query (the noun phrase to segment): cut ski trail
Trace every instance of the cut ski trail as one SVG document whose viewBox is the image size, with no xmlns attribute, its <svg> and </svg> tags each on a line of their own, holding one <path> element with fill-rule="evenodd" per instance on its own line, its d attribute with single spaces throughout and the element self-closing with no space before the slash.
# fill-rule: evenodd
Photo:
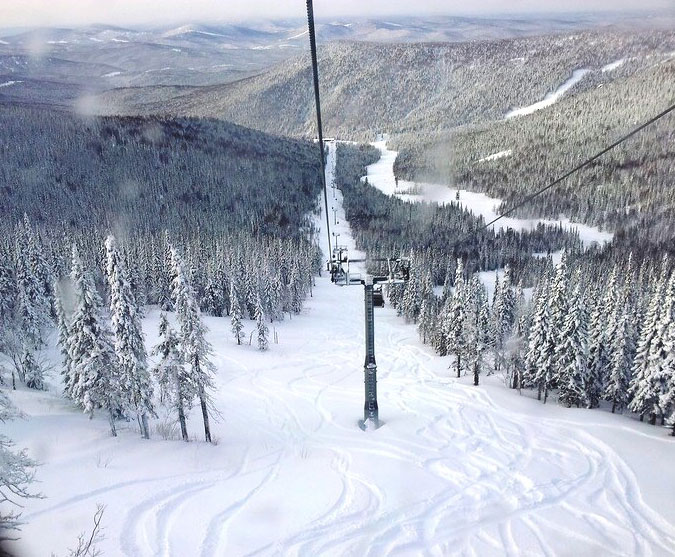
<svg viewBox="0 0 675 557">
<path fill-rule="evenodd" d="M 7 424 L 14 436 L 45 464 L 37 471 L 46 499 L 29 501 L 18 555 L 62 554 L 89 525 L 96 503 L 105 503 L 103 551 L 108 555 L 295 555 L 312 557 L 318 555 L 590 555 L 675 555 L 675 503 L 666 495 L 655 510 L 646 503 L 641 489 L 647 475 L 670 474 L 675 448 L 655 428 L 603 413 L 547 408 L 510 392 L 509 404 L 497 403 L 499 386 L 474 387 L 451 377 L 448 358 L 437 357 L 417 339 L 415 328 L 404 324 L 390 307 L 376 309 L 376 355 L 378 364 L 380 415 L 386 424 L 377 431 L 363 432 L 356 426 L 363 409 L 363 288 L 334 286 L 324 272 L 302 314 L 275 326 L 281 340 L 265 353 L 233 343 L 228 319 L 207 318 L 217 371 L 216 405 L 225 418 L 212 426 L 217 445 L 193 442 L 139 439 L 131 424 L 115 439 L 109 438 L 104 418 L 91 421 L 67 408 L 56 396 L 21 392 L 16 397 L 30 419 Z M 628 436 L 638 450 L 660 455 L 647 471 L 631 468 L 610 444 L 607 432 Z M 338 212 L 340 243 L 354 247 L 337 192 L 333 205 Z M 152 310 L 144 323 L 149 345 L 156 341 L 158 314 Z M 197 413 L 190 415 L 189 432 L 198 434 L 200 425 Z M 335 151 L 331 145 L 328 156 L 329 172 L 333 171 Z"/>
</svg>

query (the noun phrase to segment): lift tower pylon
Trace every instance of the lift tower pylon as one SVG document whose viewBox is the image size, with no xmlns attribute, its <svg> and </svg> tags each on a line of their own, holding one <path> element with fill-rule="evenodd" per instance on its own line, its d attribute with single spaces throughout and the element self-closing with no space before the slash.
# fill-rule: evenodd
<svg viewBox="0 0 675 557">
<path fill-rule="evenodd" d="M 364 412 L 364 419 L 358 422 L 362 430 L 373 429 L 377 429 L 379 426 L 378 405 L 377 400 L 377 367 L 375 357 L 374 326 L 374 309 L 373 296 L 374 286 L 373 277 L 368 275 L 364 281 L 365 325 L 366 355 L 365 353 L 364 372 L 365 395 Z"/>
</svg>

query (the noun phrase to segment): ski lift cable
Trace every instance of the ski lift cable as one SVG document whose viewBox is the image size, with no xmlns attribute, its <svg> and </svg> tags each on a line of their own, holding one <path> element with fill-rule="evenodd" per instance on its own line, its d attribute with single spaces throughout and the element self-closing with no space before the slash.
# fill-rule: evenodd
<svg viewBox="0 0 675 557">
<path fill-rule="evenodd" d="M 630 138 L 675 110 L 675 104 L 672 105 L 643 123 L 634 129 L 597 153 L 545 186 L 533 193 L 527 196 L 521 201 L 486 224 L 468 232 L 453 244 L 451 245 L 451 249 L 457 247 L 480 232 L 487 229 L 500 220 L 508 216 L 546 191 L 556 186 L 567 178 L 590 164 L 605 154 Z"/>
<path fill-rule="evenodd" d="M 332 254 L 330 234 L 330 217 L 329 219 L 327 188 L 325 174 L 325 157 L 323 139 L 320 103 L 318 68 L 315 32 L 313 6 L 312 0 L 306 0 L 307 7 L 308 27 L 312 64 L 314 90 L 317 120 L 318 139 L 320 148 L 321 166 L 321 181 L 323 189 L 324 201 L 326 220 L 326 229 L 328 245 L 328 258 L 332 259 Z"/>
</svg>

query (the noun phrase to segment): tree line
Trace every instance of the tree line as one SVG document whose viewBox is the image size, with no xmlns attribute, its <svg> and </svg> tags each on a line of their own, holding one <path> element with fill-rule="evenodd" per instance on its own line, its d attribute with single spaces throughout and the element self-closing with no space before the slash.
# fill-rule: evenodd
<svg viewBox="0 0 675 557">
<path fill-rule="evenodd" d="M 551 242 L 547 248 L 563 255 L 555 266 L 552 257 L 535 257 L 520 243 L 520 257 L 512 258 L 502 243 L 493 243 L 494 254 L 485 259 L 448 242 L 445 250 L 424 248 L 425 238 L 417 245 L 414 238 L 401 233 L 401 252 L 411 256 L 410 280 L 403 285 L 390 285 L 388 295 L 399 315 L 416 324 L 422 341 L 433 346 L 440 356 L 453 355 L 452 371 L 458 376 L 470 374 L 478 386 L 480 374 L 502 372 L 511 388 L 536 390 L 538 398 L 546 402 L 553 394 L 562 405 L 596 408 L 605 400 L 613 412 L 631 411 L 653 424 L 671 424 L 675 435 L 675 278 L 672 259 L 659 250 L 649 249 L 648 239 L 632 255 L 624 243 L 582 251 L 572 242 L 566 250 Z M 386 235 L 396 226 L 397 212 L 388 208 L 401 201 L 385 197 L 380 205 L 361 201 L 371 196 L 380 199 L 371 186 L 357 182 L 357 174 L 363 174 L 370 155 L 365 149 L 344 149 L 338 160 L 338 184 L 345 197 L 345 208 L 358 204 L 364 215 L 373 210 L 372 218 L 362 217 L 355 223 L 357 246 L 371 255 L 379 252 L 368 236 Z M 492 299 L 477 271 L 499 268 Z M 450 219 L 435 221 L 432 232 L 443 239 L 457 225 Z M 428 209 L 411 207 L 410 227 L 417 230 L 416 237 L 423 234 L 414 219 Z M 366 222 L 371 227 L 366 234 L 358 234 Z"/>
</svg>

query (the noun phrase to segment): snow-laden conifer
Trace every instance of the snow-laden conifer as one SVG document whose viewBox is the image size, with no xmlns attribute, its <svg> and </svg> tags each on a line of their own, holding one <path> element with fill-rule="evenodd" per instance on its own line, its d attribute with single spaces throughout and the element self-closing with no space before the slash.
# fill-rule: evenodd
<svg viewBox="0 0 675 557">
<path fill-rule="evenodd" d="M 158 382 L 162 402 L 176 411 L 181 430 L 182 440 L 189 441 L 186 423 L 186 412 L 190 409 L 195 395 L 190 376 L 185 367 L 182 355 L 180 351 L 180 341 L 178 333 L 172 328 L 164 312 L 160 317 L 159 329 L 160 341 L 154 348 L 152 354 L 161 357 L 152 370 Z"/>
<path fill-rule="evenodd" d="M 209 418 L 209 407 L 211 403 L 210 392 L 213 388 L 213 373 L 214 367 L 209 358 L 212 351 L 210 343 L 205 338 L 207 330 L 202 321 L 201 313 L 192 288 L 188 281 L 188 276 L 183 265 L 182 259 L 175 248 L 171 246 L 170 250 L 174 280 L 172 294 L 175 307 L 177 320 L 180 326 L 180 348 L 190 379 L 194 395 L 199 398 L 201 407 L 206 441 L 211 442 L 211 436 Z"/>
<path fill-rule="evenodd" d="M 118 362 L 120 386 L 125 400 L 125 406 L 130 411 L 136 412 L 143 437 L 149 438 L 148 416 L 155 415 L 152 399 L 153 387 L 149 372 L 140 316 L 140 308 L 134 296 L 123 260 L 114 237 L 110 235 L 105 241 L 107 278 L 110 290 L 110 312 L 114 337 L 115 352 Z"/>
<path fill-rule="evenodd" d="M 238 345 L 240 345 L 243 337 L 243 328 L 241 307 L 235 281 L 232 280 L 230 290 L 230 310 L 231 330 L 234 335 Z"/>
<path fill-rule="evenodd" d="M 116 436 L 115 418 L 123 408 L 124 399 L 120 386 L 120 376 L 111 333 L 107 323 L 102 314 L 101 300 L 95 288 L 93 280 L 85 268 L 75 245 L 73 245 L 71 278 L 73 282 L 76 302 L 73 317 L 69 329 L 70 333 L 68 343 L 71 366 L 67 382 L 68 388 L 67 395 L 75 401 L 86 412 L 92 414 L 96 408 L 104 408 L 108 414 L 112 436 Z"/>
<path fill-rule="evenodd" d="M 665 294 L 667 275 L 667 259 L 664 259 L 662 271 L 651 298 L 647 312 L 644 319 L 636 352 L 632 367 L 632 376 L 628 394 L 631 398 L 629 405 L 630 410 L 639 414 L 641 420 L 649 413 L 651 423 L 655 423 L 656 419 L 660 393 L 654 380 L 655 374 L 658 370 L 653 355 L 661 351 L 663 339 L 660 334 L 661 330 L 661 314 L 665 299 Z"/>
<path fill-rule="evenodd" d="M 616 332 L 611 342 L 608 378 L 603 393 L 603 397 L 612 403 L 612 413 L 623 410 L 628 402 L 628 389 L 630 381 L 632 356 L 634 351 L 633 341 L 630 329 L 630 319 L 628 311 L 624 306 L 616 305 L 612 319 L 616 324 L 611 328 Z"/>
<path fill-rule="evenodd" d="M 582 284 L 579 270 L 577 270 L 575 287 L 567 304 L 567 313 L 564 318 L 562 330 L 559 336 L 560 342 L 555 349 L 555 361 L 558 372 L 559 402 L 569 407 L 573 405 L 579 407 L 586 404 L 586 393 L 584 382 L 586 376 L 587 358 L 587 334 L 588 318 L 582 291 Z"/>
<path fill-rule="evenodd" d="M 262 351 L 267 350 L 269 345 L 268 336 L 269 330 L 266 324 L 263 306 L 260 296 L 258 296 L 255 312 L 257 335 L 257 341 L 258 349 Z"/>
</svg>

